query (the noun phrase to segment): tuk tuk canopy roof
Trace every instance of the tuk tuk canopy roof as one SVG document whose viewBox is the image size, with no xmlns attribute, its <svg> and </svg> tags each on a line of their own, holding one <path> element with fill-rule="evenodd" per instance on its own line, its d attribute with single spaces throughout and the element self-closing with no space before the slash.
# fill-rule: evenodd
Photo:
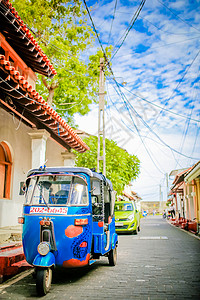
<svg viewBox="0 0 200 300">
<path fill-rule="evenodd" d="M 104 181 L 104 184 L 109 186 L 110 190 L 113 190 L 113 187 L 111 181 L 104 176 L 103 174 L 95 172 L 87 168 L 81 167 L 66 167 L 60 166 L 62 167 L 49 167 L 41 169 L 32 169 L 28 171 L 27 176 L 27 177 L 35 175 L 50 173 L 51 174 L 55 174 L 62 173 L 60 174 L 67 173 L 84 173 L 91 177 L 96 178 L 99 180 Z"/>
</svg>

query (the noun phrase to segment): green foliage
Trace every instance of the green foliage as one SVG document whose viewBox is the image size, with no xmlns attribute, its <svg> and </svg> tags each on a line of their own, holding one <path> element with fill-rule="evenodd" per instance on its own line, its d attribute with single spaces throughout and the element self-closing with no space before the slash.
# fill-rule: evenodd
<svg viewBox="0 0 200 300">
<path fill-rule="evenodd" d="M 68 0 L 13 0 L 13 4 L 22 19 L 35 33 L 35 37 L 39 44 L 54 66 L 58 74 L 52 79 L 44 79 L 39 74 L 36 89 L 44 98 L 61 116 L 65 117 L 67 122 L 73 125 L 73 114 L 78 113 L 85 116 L 89 111 L 89 105 L 97 101 L 99 70 L 99 58 L 104 56 L 100 50 L 95 55 L 91 55 L 86 63 L 84 57 L 88 57 L 88 53 L 93 46 L 94 38 L 94 33 L 91 27 L 87 25 L 86 12 L 82 5 L 82 1 L 78 0 L 66 1 Z M 111 48 L 107 48 L 107 55 L 111 56 Z"/>
<path fill-rule="evenodd" d="M 123 190 L 125 185 L 130 183 L 132 180 L 137 178 L 139 174 L 140 163 L 139 159 L 135 156 L 130 154 L 123 149 L 117 146 L 117 145 L 114 141 L 106 139 L 106 177 L 111 180 L 114 188 L 119 195 Z M 87 143 L 86 144 L 90 147 L 90 151 L 84 152 L 86 153 L 77 154 L 76 161 L 76 165 L 80 167 L 97 168 L 97 145 L 98 141 L 96 136 L 92 136 L 83 140 Z M 100 165 L 100 170 L 102 173 L 102 165 Z"/>
</svg>

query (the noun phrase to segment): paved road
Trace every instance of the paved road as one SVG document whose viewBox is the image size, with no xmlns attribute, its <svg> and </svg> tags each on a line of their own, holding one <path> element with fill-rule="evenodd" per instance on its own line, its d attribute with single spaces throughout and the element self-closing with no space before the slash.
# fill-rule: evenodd
<svg viewBox="0 0 200 300">
<path fill-rule="evenodd" d="M 140 299 L 196 299 L 200 300 L 200 240 L 170 225 L 159 216 L 143 218 L 139 235 L 119 235 L 118 262 L 115 267 L 109 267 L 107 258 L 102 258 L 100 261 L 86 269 L 80 269 L 71 271 L 67 270 L 56 270 L 51 290 L 43 299 L 47 300 L 56 299 L 73 299 L 77 300 L 90 299 L 113 299 L 117 300 Z M 34 279 L 30 275 L 3 289 L 0 285 L 0 299 L 36 299 Z"/>
</svg>

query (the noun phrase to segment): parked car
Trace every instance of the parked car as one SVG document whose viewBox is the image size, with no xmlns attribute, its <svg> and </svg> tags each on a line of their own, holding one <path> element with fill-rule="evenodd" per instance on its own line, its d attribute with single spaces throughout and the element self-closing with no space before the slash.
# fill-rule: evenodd
<svg viewBox="0 0 200 300">
<path fill-rule="evenodd" d="M 126 232 L 133 233 L 137 234 L 138 231 L 140 231 L 140 216 L 139 211 L 138 211 L 134 202 L 135 201 L 118 201 L 116 202 L 115 203 L 115 222 L 116 220 L 115 226 L 116 232 L 121 233 Z"/>
</svg>

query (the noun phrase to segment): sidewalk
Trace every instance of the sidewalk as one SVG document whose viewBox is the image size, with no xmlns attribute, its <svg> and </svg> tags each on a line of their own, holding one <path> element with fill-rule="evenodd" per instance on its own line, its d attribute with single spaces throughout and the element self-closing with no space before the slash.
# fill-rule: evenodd
<svg viewBox="0 0 200 300">
<path fill-rule="evenodd" d="M 16 226 L 10 226 L 2 228 L 0 228 L 0 283 L 1 283 L 10 277 L 30 268 L 31 266 L 26 262 L 23 250 L 22 243 L 22 228 L 21 224 Z"/>
<path fill-rule="evenodd" d="M 11 226 L 0 228 L 0 245 L 5 244 L 16 242 L 21 242 L 22 236 L 22 225 L 17 225 L 15 226 Z"/>
<path fill-rule="evenodd" d="M 187 233 L 193 236 L 198 239 L 200 239 L 200 232 L 198 231 L 196 230 L 198 229 L 192 230 L 189 228 L 190 229 L 185 229 L 185 226 L 182 226 L 182 222 L 178 221 L 180 220 L 175 219 L 171 219 L 167 220 L 166 218 L 166 220 L 170 225 L 175 227 L 182 231 Z"/>
</svg>

